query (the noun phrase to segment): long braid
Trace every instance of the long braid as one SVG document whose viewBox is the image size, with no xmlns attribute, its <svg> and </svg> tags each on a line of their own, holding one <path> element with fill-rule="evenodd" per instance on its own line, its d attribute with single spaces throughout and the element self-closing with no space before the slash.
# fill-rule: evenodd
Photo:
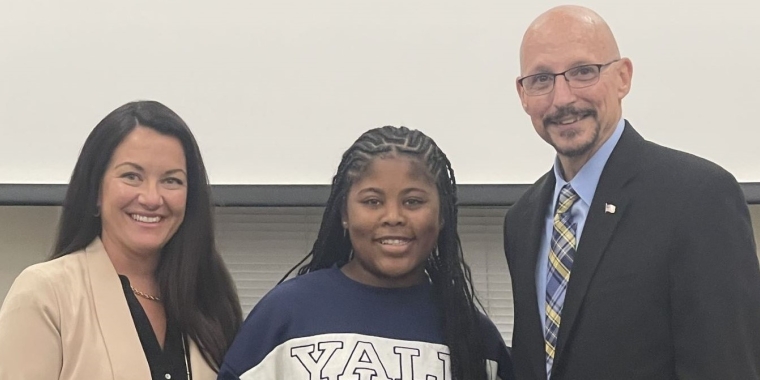
<svg viewBox="0 0 760 380">
<path fill-rule="evenodd" d="M 328 268 L 336 264 L 341 265 L 349 261 L 352 249 L 349 237 L 345 235 L 342 225 L 342 215 L 350 187 L 361 175 L 374 158 L 400 154 L 416 157 L 426 165 L 428 172 L 435 181 L 440 200 L 440 212 L 443 225 L 438 237 L 437 245 L 426 263 L 426 270 L 433 286 L 434 297 L 443 316 L 444 340 L 450 350 L 452 375 L 454 380 L 486 380 L 483 336 L 479 327 L 478 301 L 473 289 L 470 269 L 464 260 L 461 243 L 457 230 L 458 202 L 454 172 L 448 159 L 431 138 L 416 130 L 386 126 L 365 132 L 344 154 L 332 182 L 331 192 L 327 202 L 318 236 L 310 252 L 282 278 L 281 283 L 297 268 L 300 275 L 317 270 Z M 310 262 L 301 266 L 310 256 Z"/>
<path fill-rule="evenodd" d="M 473 288 L 470 269 L 464 260 L 462 248 L 457 226 L 458 216 L 456 182 L 453 169 L 445 155 L 441 152 L 441 158 L 446 170 L 439 178 L 438 185 L 442 201 L 441 212 L 446 223 L 439 234 L 439 244 L 435 253 L 428 262 L 427 270 L 432 282 L 444 315 L 444 329 L 446 341 L 451 350 L 451 366 L 454 379 L 486 379 L 483 337 L 479 325 L 479 316 L 476 304 L 479 304 Z"/>
</svg>

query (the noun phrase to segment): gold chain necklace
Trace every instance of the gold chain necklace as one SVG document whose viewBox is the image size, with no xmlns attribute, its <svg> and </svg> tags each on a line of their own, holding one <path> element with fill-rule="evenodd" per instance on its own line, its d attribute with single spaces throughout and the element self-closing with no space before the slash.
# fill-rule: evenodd
<svg viewBox="0 0 760 380">
<path fill-rule="evenodd" d="M 186 342 L 184 338 L 184 333 L 181 336 L 184 360 L 185 361 L 186 375 L 188 380 L 191 380 L 192 378 L 189 365 L 188 360 L 189 353 L 187 349 L 188 348 Z M 140 291 L 136 289 L 130 285 L 130 287 L 134 294 L 149 300 L 157 302 L 161 302 L 160 298 Z"/>
<path fill-rule="evenodd" d="M 136 289 L 132 286 L 130 284 L 130 287 L 134 294 L 142 297 L 149 300 L 157 302 L 160 302 L 161 300 L 159 297 L 144 293 Z"/>
</svg>

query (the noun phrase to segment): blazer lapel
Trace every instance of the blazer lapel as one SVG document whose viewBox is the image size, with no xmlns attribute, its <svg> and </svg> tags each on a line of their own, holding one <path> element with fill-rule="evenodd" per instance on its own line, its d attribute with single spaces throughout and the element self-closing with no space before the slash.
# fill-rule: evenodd
<svg viewBox="0 0 760 380">
<path fill-rule="evenodd" d="M 521 251 L 526 253 L 522 258 L 525 262 L 518 267 L 532 269 L 520 271 L 514 275 L 521 277 L 513 279 L 516 283 L 520 283 L 528 290 L 528 294 L 523 296 L 523 301 L 529 303 L 521 309 L 526 315 L 523 322 L 527 325 L 525 329 L 529 335 L 526 340 L 527 350 L 531 359 L 531 365 L 536 379 L 546 379 L 545 349 L 544 334 L 538 308 L 536 281 L 536 269 L 541 241 L 545 228 L 545 217 L 549 209 L 549 205 L 554 192 L 555 182 L 553 171 L 550 171 L 539 180 L 538 190 L 528 200 L 528 208 L 531 213 L 528 219 L 528 224 L 519 231 L 526 235 L 527 246 Z"/>
<path fill-rule="evenodd" d="M 605 165 L 591 205 L 589 211 L 573 265 L 571 276 L 564 302 L 555 358 L 555 368 L 562 357 L 562 353 L 567 345 L 589 286 L 601 258 L 619 222 L 625 213 L 630 198 L 623 188 L 638 172 L 636 147 L 643 139 L 626 121 L 625 130 Z M 614 205 L 614 212 L 606 206 Z"/>
<path fill-rule="evenodd" d="M 86 248 L 87 268 L 89 276 L 95 311 L 115 379 L 121 380 L 142 379 L 148 379 L 152 376 L 141 344 L 118 276 L 99 238 L 97 238 Z"/>
</svg>

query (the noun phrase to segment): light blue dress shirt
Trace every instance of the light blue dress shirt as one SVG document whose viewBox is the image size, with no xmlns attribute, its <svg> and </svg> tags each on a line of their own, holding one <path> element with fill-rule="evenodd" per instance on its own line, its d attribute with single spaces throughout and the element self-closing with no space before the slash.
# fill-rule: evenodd
<svg viewBox="0 0 760 380">
<path fill-rule="evenodd" d="M 570 211 L 573 222 L 576 223 L 576 239 L 579 243 L 585 223 L 601 174 L 608 159 L 620 138 L 624 129 L 625 122 L 622 118 L 618 123 L 615 130 L 611 136 L 589 160 L 569 183 L 578 195 L 580 199 L 574 204 Z M 554 172 L 556 182 L 553 196 L 546 215 L 544 232 L 542 236 L 536 270 L 536 282 L 538 306 L 543 332 L 546 328 L 545 313 L 548 266 L 548 260 L 551 237 L 553 229 L 553 221 L 557 200 L 561 189 L 567 182 L 562 178 L 559 160 L 555 157 Z"/>
</svg>

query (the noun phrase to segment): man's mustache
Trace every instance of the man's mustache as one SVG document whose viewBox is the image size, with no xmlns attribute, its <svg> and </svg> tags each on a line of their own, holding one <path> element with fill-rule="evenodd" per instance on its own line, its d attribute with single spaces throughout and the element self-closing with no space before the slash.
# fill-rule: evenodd
<svg viewBox="0 0 760 380">
<path fill-rule="evenodd" d="M 546 128 L 550 124 L 559 124 L 560 121 L 569 117 L 583 118 L 588 116 L 597 117 L 597 111 L 593 109 L 589 108 L 585 109 L 579 109 L 575 107 L 569 106 L 565 106 L 567 107 L 562 107 L 553 113 L 544 117 L 543 123 Z"/>
</svg>

